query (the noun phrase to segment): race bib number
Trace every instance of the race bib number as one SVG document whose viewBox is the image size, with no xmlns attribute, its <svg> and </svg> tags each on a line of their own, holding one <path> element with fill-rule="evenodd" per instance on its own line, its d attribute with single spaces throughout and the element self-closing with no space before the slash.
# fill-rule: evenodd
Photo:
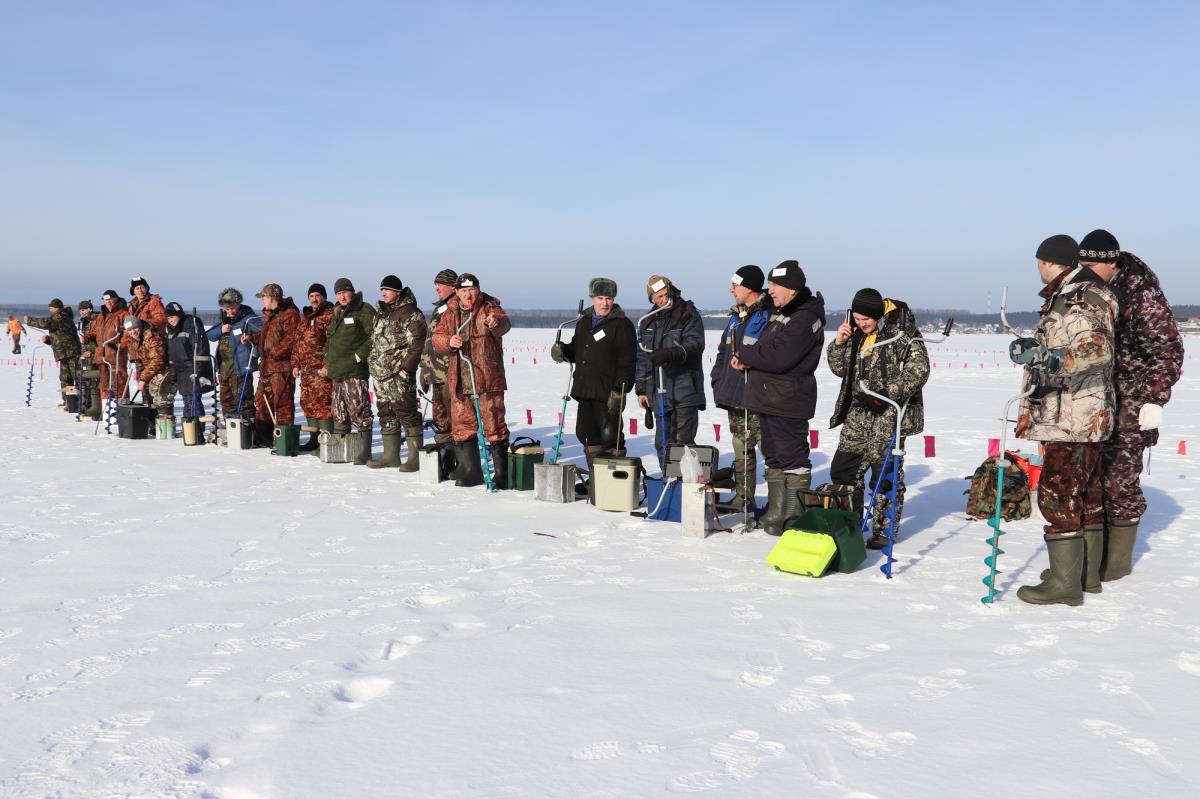
<svg viewBox="0 0 1200 799">
<path fill-rule="evenodd" d="M 236 336 L 241 336 L 243 333 L 243 329 L 239 328 L 237 329 L 232 330 L 232 334 Z"/>
<path fill-rule="evenodd" d="M 352 318 L 346 318 L 344 319 L 343 320 L 343 324 L 346 325 L 353 325 L 356 321 Z"/>
<path fill-rule="evenodd" d="M 599 329 L 594 335 L 594 341 L 598 342 L 605 338 L 605 331 Z"/>
</svg>

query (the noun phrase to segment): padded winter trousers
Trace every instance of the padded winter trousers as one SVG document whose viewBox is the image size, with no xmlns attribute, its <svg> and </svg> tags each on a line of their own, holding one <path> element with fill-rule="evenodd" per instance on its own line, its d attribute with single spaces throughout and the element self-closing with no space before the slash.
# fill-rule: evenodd
<svg viewBox="0 0 1200 799">
<path fill-rule="evenodd" d="M 811 467 L 808 420 L 758 414 L 762 437 L 762 449 L 765 463 L 768 468 L 787 470 L 805 467 Z"/>
<path fill-rule="evenodd" d="M 883 459 L 887 453 L 874 453 L 870 459 L 861 453 L 850 452 L 839 449 L 835 453 L 830 465 L 830 483 L 854 486 L 853 507 L 858 511 L 866 507 L 864 492 L 869 493 L 879 479 Z M 886 536 L 886 527 L 883 522 L 885 514 L 888 508 L 885 496 L 889 487 L 886 482 L 879 485 L 879 491 L 872 516 L 872 528 L 874 533 Z M 904 470 L 902 462 L 898 474 L 898 484 L 896 488 L 896 502 L 895 523 L 898 530 L 902 514 L 906 487 Z M 900 448 L 904 447 L 903 437 Z"/>
<path fill-rule="evenodd" d="M 274 424 L 293 424 L 295 418 L 294 401 L 295 381 L 290 372 L 273 372 L 269 373 L 260 373 L 259 380 L 255 396 L 255 417 L 260 421 L 269 422 L 274 418 Z"/>
<path fill-rule="evenodd" d="M 372 431 L 373 417 L 367 378 L 345 378 L 332 381 L 333 406 L 332 411 L 334 422 L 339 427 L 347 428 L 351 426 L 360 431 Z"/>
<path fill-rule="evenodd" d="M 375 397 L 380 425 L 380 432 L 384 434 L 398 433 L 403 429 L 413 429 L 422 427 L 422 420 L 414 384 L 412 380 L 391 379 L 375 382 Z"/>
<path fill-rule="evenodd" d="M 1137 445 L 1116 445 L 1110 442 L 1104 445 L 1102 456 L 1102 478 L 1104 510 L 1109 519 L 1140 519 L 1147 509 L 1147 504 L 1140 482 L 1145 448 Z"/>
<path fill-rule="evenodd" d="M 480 410 L 483 421 L 485 437 L 490 441 L 506 441 L 510 438 L 505 418 L 504 391 L 482 393 L 479 397 Z M 477 426 L 474 407 L 471 397 L 454 394 L 452 398 L 452 425 L 454 441 L 461 443 L 474 440 L 476 436 Z"/>
<path fill-rule="evenodd" d="M 1083 528 L 1101 526 L 1104 522 L 1104 499 L 1101 466 L 1104 445 L 1100 443 L 1046 442 L 1043 466 L 1037 493 L 1038 506 L 1047 524 L 1044 528 L 1045 539 L 1081 537 Z"/>
<path fill-rule="evenodd" d="M 332 418 L 332 382 L 329 378 L 321 376 L 317 370 L 309 369 L 302 369 L 300 373 L 300 404 L 307 419 L 311 420 Z"/>
</svg>

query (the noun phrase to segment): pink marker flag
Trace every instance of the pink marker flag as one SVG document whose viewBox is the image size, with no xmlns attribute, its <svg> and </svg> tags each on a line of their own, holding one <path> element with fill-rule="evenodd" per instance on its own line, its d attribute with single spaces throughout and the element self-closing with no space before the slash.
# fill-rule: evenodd
<svg viewBox="0 0 1200 799">
<path fill-rule="evenodd" d="M 810 445 L 810 449 L 815 449 L 819 448 L 819 434 L 818 430 L 814 429 L 810 429 L 809 433 Z"/>
<path fill-rule="evenodd" d="M 630 435 L 637 435 L 638 430 L 637 419 L 633 417 L 629 418 L 629 431 Z"/>
<path fill-rule="evenodd" d="M 533 423 L 532 417 L 532 413 L 531 409 L 526 409 L 527 424 L 532 425 Z"/>
<path fill-rule="evenodd" d="M 713 425 L 715 433 L 715 439 L 718 443 L 720 441 L 721 425 L 718 423 L 714 423 Z"/>
<path fill-rule="evenodd" d="M 931 435 L 924 435 L 925 453 L 925 457 L 936 457 L 935 444 L 935 436 Z"/>
<path fill-rule="evenodd" d="M 1182 455 L 1187 455 L 1187 444 L 1186 440 L 1181 440 L 1178 445 L 1177 454 Z"/>
<path fill-rule="evenodd" d="M 1000 440 L 997 438 L 988 438 L 988 444 L 987 457 L 998 457 L 1000 454 Z"/>
</svg>

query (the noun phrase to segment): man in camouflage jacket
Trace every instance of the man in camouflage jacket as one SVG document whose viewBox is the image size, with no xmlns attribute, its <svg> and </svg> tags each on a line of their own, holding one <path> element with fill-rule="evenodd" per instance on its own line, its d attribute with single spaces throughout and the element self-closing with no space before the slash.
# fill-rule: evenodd
<svg viewBox="0 0 1200 799">
<path fill-rule="evenodd" d="M 292 374 L 291 363 L 294 330 L 300 323 L 300 314 L 291 297 L 284 297 L 280 284 L 269 283 L 255 296 L 263 300 L 262 321 L 258 330 L 248 327 L 245 338 L 253 342 L 259 353 L 259 380 L 255 394 L 255 437 L 259 446 L 271 446 L 273 441 L 273 425 L 278 424 L 292 424 L 294 420 L 295 381 Z"/>
<path fill-rule="evenodd" d="M 308 294 L 309 305 L 303 308 L 303 317 L 299 325 L 294 328 L 291 349 L 292 376 L 300 381 L 300 403 L 309 424 L 322 431 L 332 432 L 332 381 L 325 375 L 324 350 L 333 313 L 333 304 L 328 302 L 326 290 L 322 284 L 314 283 L 309 287 Z M 308 441 L 299 448 L 303 451 L 314 451 L 319 445 L 318 432 L 312 432 Z"/>
<path fill-rule="evenodd" d="M 866 288 L 857 292 L 851 306 L 851 322 L 842 324 L 827 348 L 827 361 L 834 374 L 843 380 L 829 428 L 843 427 L 830 467 L 830 482 L 853 487 L 851 495 L 855 512 L 863 513 L 866 474 L 871 471 L 872 486 L 879 480 L 885 457 L 896 431 L 896 411 L 892 406 L 861 391 L 860 382 L 865 381 L 871 390 L 899 403 L 904 410 L 899 448 L 903 449 L 905 437 L 923 432 L 923 399 L 921 390 L 930 375 L 928 354 L 917 327 L 915 316 L 904 302 L 884 298 L 876 289 Z M 881 550 L 889 541 L 883 485 L 873 507 L 872 534 L 866 545 Z M 897 473 L 895 526 L 899 526 L 905 494 L 904 470 L 901 462 Z"/>
<path fill-rule="evenodd" d="M 1017 338 L 1010 346 L 1011 360 L 1024 365 L 1024 389 L 1027 393 L 1020 406 L 1015 436 L 1044 443 L 1044 459 L 1037 503 L 1047 524 L 1043 530 L 1051 566 L 1038 586 L 1021 586 L 1017 597 L 1034 604 L 1082 604 L 1084 590 L 1098 593 L 1104 540 L 1103 525 L 1102 450 L 1114 427 L 1115 397 L 1113 387 L 1114 329 L 1118 303 L 1102 277 L 1076 262 L 1079 247 L 1071 237 L 1059 234 L 1044 241 L 1036 253 L 1039 272 L 1046 286 L 1039 294 L 1044 300 L 1034 338 Z"/>
<path fill-rule="evenodd" d="M 143 319 L 130 315 L 124 319 L 124 343 L 129 355 L 129 360 L 138 365 L 137 380 L 142 392 L 142 403 L 155 407 L 159 417 L 169 418 L 173 417 L 174 383 L 169 380 L 170 374 L 167 364 L 167 348 L 164 334 Z"/>
<path fill-rule="evenodd" d="M 449 355 L 437 351 L 433 346 L 432 331 L 437 328 L 442 315 L 450 310 L 457 312 L 458 304 L 454 286 L 459 276 L 455 271 L 447 268 L 439 271 L 434 280 L 434 289 L 437 299 L 434 303 L 428 323 L 429 332 L 421 359 L 421 387 L 430 399 L 436 444 L 443 445 L 453 443 L 450 414 L 451 402 L 447 378 Z"/>
<path fill-rule="evenodd" d="M 130 293 L 132 298 L 129 303 L 129 313 L 133 316 L 142 319 L 155 328 L 161 333 L 165 331 L 166 322 L 165 313 L 165 307 L 159 294 L 150 294 L 149 283 L 142 277 L 136 277 L 131 280 Z"/>
<path fill-rule="evenodd" d="M 59 364 L 60 389 L 63 394 L 63 407 L 67 406 L 67 395 L 71 393 L 76 386 L 76 378 L 80 363 L 81 348 L 80 339 L 74 323 L 72 310 L 59 299 L 54 297 L 48 305 L 50 315 L 46 317 L 24 317 L 24 323 L 30 326 L 47 330 L 42 342 L 51 344 L 54 358 Z"/>
<path fill-rule="evenodd" d="M 418 454 L 423 442 L 422 418 L 416 395 L 416 375 L 427 335 L 427 325 L 411 291 L 394 275 L 386 275 L 380 283 L 381 298 L 375 314 L 368 365 L 374 384 L 383 448 L 382 457 L 369 461 L 368 466 L 373 468 L 396 467 L 405 472 L 415 472 L 418 467 Z M 407 437 L 408 449 L 406 461 L 401 465 L 399 455 L 401 424 Z"/>
<path fill-rule="evenodd" d="M 1148 507 L 1140 484 L 1145 449 L 1158 443 L 1163 407 L 1170 399 L 1172 387 L 1179 378 L 1184 356 L 1183 342 L 1157 276 L 1138 256 L 1120 250 L 1116 238 L 1103 229 L 1088 234 L 1080 243 L 1080 262 L 1107 280 L 1119 304 L 1116 331 L 1115 382 L 1117 407 L 1114 431 L 1103 450 L 1103 479 L 1106 546 L 1101 578 L 1104 582 L 1118 579 L 1131 573 L 1133 551 L 1140 521 Z"/>
</svg>

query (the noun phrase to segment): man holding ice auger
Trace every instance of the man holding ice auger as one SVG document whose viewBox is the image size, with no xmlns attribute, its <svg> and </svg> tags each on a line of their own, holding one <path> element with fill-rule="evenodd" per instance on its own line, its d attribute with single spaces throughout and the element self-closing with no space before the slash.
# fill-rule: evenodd
<svg viewBox="0 0 1200 799">
<path fill-rule="evenodd" d="M 51 344 L 54 358 L 59 362 L 59 378 L 63 401 L 61 408 L 72 410 L 68 397 L 76 384 L 76 376 L 81 350 L 80 339 L 74 323 L 71 309 L 65 306 L 61 299 L 55 298 L 50 301 L 48 306 L 50 314 L 48 317 L 25 317 L 24 322 L 33 327 L 47 330 L 42 342 Z"/>
</svg>

